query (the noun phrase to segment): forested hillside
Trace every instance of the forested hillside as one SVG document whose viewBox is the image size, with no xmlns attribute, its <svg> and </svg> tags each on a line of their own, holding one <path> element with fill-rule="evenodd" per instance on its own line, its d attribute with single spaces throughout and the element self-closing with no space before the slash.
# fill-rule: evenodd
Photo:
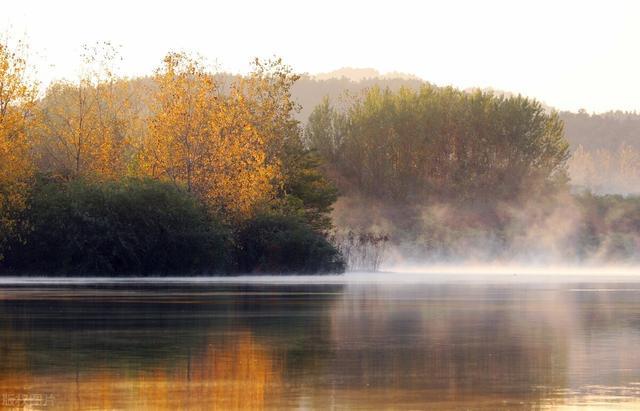
<svg viewBox="0 0 640 411">
<path fill-rule="evenodd" d="M 619 149 L 622 145 L 627 145 L 636 149 L 640 149 L 640 113 L 618 112 L 610 112 L 599 114 L 590 114 L 582 110 L 577 113 L 564 111 L 559 113 L 565 125 L 565 133 L 573 149 L 577 149 L 578 146 L 582 146 L 587 150 L 591 150 L 604 149 L 612 151 Z"/>
</svg>

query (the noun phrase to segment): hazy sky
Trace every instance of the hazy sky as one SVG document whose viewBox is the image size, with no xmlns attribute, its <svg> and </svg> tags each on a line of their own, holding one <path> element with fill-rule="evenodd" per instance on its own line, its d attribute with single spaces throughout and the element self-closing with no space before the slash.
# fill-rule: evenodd
<svg viewBox="0 0 640 411">
<path fill-rule="evenodd" d="M 297 71 L 313 73 L 331 71 L 341 67 L 372 67 L 382 72 L 397 71 L 412 73 L 438 85 L 493 87 L 532 96 L 561 109 L 600 111 L 613 109 L 640 110 L 640 1 L 565 1 L 561 0 L 507 1 L 474 0 L 464 1 L 301 1 L 158 1 L 60 1 L 4 0 L 0 11 L 0 31 L 14 38 L 27 38 L 33 59 L 39 66 L 39 77 L 45 83 L 53 78 L 74 77 L 82 44 L 107 40 L 122 45 L 122 73 L 128 75 L 149 74 L 168 50 L 195 51 L 229 71 L 246 72 L 251 57 L 279 55 Z"/>
</svg>

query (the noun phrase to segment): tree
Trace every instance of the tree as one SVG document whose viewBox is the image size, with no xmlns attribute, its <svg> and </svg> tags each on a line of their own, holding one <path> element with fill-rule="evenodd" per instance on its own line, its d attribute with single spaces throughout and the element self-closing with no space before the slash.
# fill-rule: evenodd
<svg viewBox="0 0 640 411">
<path fill-rule="evenodd" d="M 297 144 L 290 142 L 286 148 L 282 163 L 283 182 L 280 197 L 283 201 L 283 211 L 286 213 L 299 215 L 315 230 L 322 233 L 328 233 L 332 227 L 331 213 L 333 209 L 333 205 L 338 197 L 338 191 L 333 183 L 325 177 L 322 168 L 322 161 L 320 157 L 315 151 L 302 147 L 302 142 L 298 140 Z"/>
<path fill-rule="evenodd" d="M 129 82 L 116 76 L 112 66 L 117 58 L 117 50 L 108 43 L 91 48 L 85 46 L 84 60 L 84 72 L 77 82 L 59 81 L 50 86 L 40 104 L 42 120 L 36 133 L 37 137 L 36 142 L 40 157 L 39 163 L 40 169 L 67 179 L 82 177 L 91 177 L 115 179 L 126 175 L 132 153 L 132 143 L 140 139 L 142 120 L 133 103 L 133 91 Z"/>
<path fill-rule="evenodd" d="M 26 196 L 32 175 L 33 169 L 30 153 L 30 147 L 27 134 L 34 118 L 33 114 L 37 91 L 36 85 L 29 81 L 26 73 L 27 65 L 25 57 L 25 47 L 21 44 L 14 50 L 10 49 L 7 43 L 0 43 L 0 260 L 2 256 L 2 246 L 7 237 L 15 230 L 17 222 L 14 215 L 25 206 Z"/>
<path fill-rule="evenodd" d="M 305 142 L 310 147 L 314 147 L 324 159 L 331 163 L 337 162 L 341 151 L 344 140 L 347 127 L 347 121 L 344 115 L 338 111 L 332 106 L 328 97 L 325 97 L 322 101 L 313 111 L 310 115 L 305 131 Z"/>
<path fill-rule="evenodd" d="M 322 235 L 294 216 L 278 215 L 257 215 L 254 219 L 247 221 L 239 231 L 237 240 L 238 250 L 238 265 L 241 272 L 272 273 L 295 273 L 299 274 L 340 273 L 344 272 L 345 263 L 338 249 L 334 246 Z"/>
<path fill-rule="evenodd" d="M 264 137 L 267 154 L 270 159 L 277 160 L 282 156 L 287 144 L 292 141 L 296 144 L 300 139 L 299 121 L 293 115 L 299 110 L 299 106 L 293 101 L 291 90 L 294 84 L 299 78 L 288 65 L 284 64 L 280 58 L 266 60 L 255 59 L 252 64 L 254 70 L 245 78 L 241 77 L 237 79 L 233 86 L 233 90 L 240 94 L 250 107 L 251 123 Z"/>
<path fill-rule="evenodd" d="M 373 87 L 351 105 L 344 114 L 337 113 L 326 101 L 316 108 L 310 117 L 306 135 L 308 141 L 340 175 L 363 193 L 386 201 L 423 203 L 427 201 L 467 202 L 474 201 L 492 202 L 515 200 L 521 195 L 534 195 L 566 182 L 565 163 L 568 156 L 568 145 L 563 135 L 562 123 L 556 113 L 547 113 L 540 103 L 519 96 L 506 98 L 485 92 L 467 93 L 456 89 L 424 85 L 418 91 L 403 87 L 396 92 Z"/>
<path fill-rule="evenodd" d="M 260 114 L 239 85 L 233 84 L 228 94 L 224 94 L 217 85 L 213 74 L 206 70 L 201 62 L 180 53 L 172 53 L 165 57 L 163 67 L 157 71 L 155 78 L 158 88 L 148 133 L 141 152 L 139 163 L 142 172 L 157 178 L 166 178 L 177 184 L 184 184 L 188 191 L 195 193 L 212 208 L 236 218 L 245 217 L 251 214 L 257 204 L 268 200 L 274 193 L 274 182 L 279 178 L 279 166 L 277 159 L 267 153 L 269 140 L 275 137 L 269 134 L 269 127 L 256 127 L 256 119 Z"/>
</svg>

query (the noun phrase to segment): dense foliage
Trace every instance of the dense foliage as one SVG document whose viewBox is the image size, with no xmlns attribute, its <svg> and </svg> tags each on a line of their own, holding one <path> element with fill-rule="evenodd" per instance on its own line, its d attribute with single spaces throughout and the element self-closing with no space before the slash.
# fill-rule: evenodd
<svg viewBox="0 0 640 411">
<path fill-rule="evenodd" d="M 121 181 L 100 183 L 79 179 L 68 182 L 57 179 L 40 178 L 31 191 L 28 202 L 20 217 L 25 224 L 9 239 L 3 264 L 5 269 L 16 274 L 101 275 L 188 275 L 242 273 L 313 273 L 342 272 L 344 268 L 341 255 L 319 231 L 313 229 L 301 217 L 284 215 L 259 215 L 245 221 L 240 229 L 234 229 L 211 215 L 197 197 L 172 184 L 149 179 L 126 179 Z"/>
<path fill-rule="evenodd" d="M 624 112 L 609 112 L 598 114 L 589 114 L 584 109 L 576 113 L 568 112 L 560 112 L 561 118 L 565 124 L 567 138 L 575 150 L 579 145 L 588 150 L 604 149 L 613 151 L 624 145 L 628 145 L 636 149 L 640 149 L 640 113 Z"/>
<path fill-rule="evenodd" d="M 310 145 L 321 153 L 327 162 L 355 188 L 366 195 L 385 200 L 420 202 L 438 200 L 456 201 L 513 200 L 524 194 L 532 196 L 566 181 L 565 162 L 569 155 L 567 143 L 563 136 L 562 123 L 555 113 L 548 114 L 540 103 L 521 97 L 506 98 L 483 92 L 467 93 L 451 88 L 441 88 L 425 85 L 418 92 L 403 87 L 397 92 L 372 88 L 343 113 L 331 107 L 326 99 L 311 115 L 305 132 Z"/>
<path fill-rule="evenodd" d="M 627 260 L 640 261 L 640 197 L 626 197 L 619 195 L 596 196 L 588 193 L 577 196 L 579 205 L 583 218 L 576 234 L 578 252 L 583 259 L 595 258 L 605 260 L 613 260 L 622 261 Z"/>
<path fill-rule="evenodd" d="M 280 215 L 260 215 L 253 219 L 248 221 L 240 231 L 238 237 L 238 259 L 240 271 L 245 272 L 254 272 L 273 273 L 277 272 L 314 274 L 319 273 L 344 272 L 345 267 L 344 262 L 338 250 L 319 233 L 313 230 L 302 220 L 295 217 Z"/>
<path fill-rule="evenodd" d="M 571 153 L 568 170 L 572 185 L 588 189 L 600 194 L 614 193 L 621 194 L 640 194 L 640 125 L 640 113 L 615 111 L 596 114 L 581 110 L 577 112 L 562 111 L 557 114 L 564 125 L 565 136 L 570 145 Z M 408 88 L 417 92 L 426 82 L 418 79 L 400 75 L 381 77 L 374 72 L 363 72 L 364 78 L 355 79 L 342 76 L 343 74 L 350 75 L 349 70 L 333 74 L 338 76 L 333 78 L 302 77 L 292 88 L 293 97 L 304 106 L 297 116 L 304 124 L 328 95 L 336 107 L 348 107 L 353 97 L 357 97 L 370 88 L 377 87 L 397 92 L 401 88 Z M 508 97 L 514 94 L 495 90 L 494 94 Z"/>
<path fill-rule="evenodd" d="M 24 48 L 20 47 L 15 51 L 10 50 L 5 44 L 0 43 L 0 260 L 2 256 L 2 247 L 8 236 L 15 232 L 17 226 L 16 213 L 25 207 L 25 193 L 29 186 L 33 173 L 33 167 L 29 151 L 28 130 L 33 124 L 31 113 L 34 107 L 37 91 L 35 86 L 29 82 L 25 74 L 27 67 Z"/>
<path fill-rule="evenodd" d="M 282 200 L 279 205 L 280 210 L 285 210 L 292 215 L 296 215 L 306 221 L 316 231 L 326 233 L 333 227 L 330 214 L 333 210 L 333 205 L 338 197 L 338 191 L 333 183 L 324 176 L 321 167 L 322 161 L 316 152 L 300 147 L 301 143 L 297 141 L 296 145 L 289 144 L 287 148 L 283 163 L 283 169 L 285 177 L 280 196 Z"/>
<path fill-rule="evenodd" d="M 11 242 L 6 254 L 5 267 L 20 273 L 54 273 L 64 275 L 121 275 L 136 274 L 141 275 L 194 274 L 222 272 L 230 266 L 229 252 L 231 240 L 228 230 L 209 216 L 205 209 L 194 196 L 171 184 L 147 179 L 129 179 L 117 182 L 99 183 L 77 180 L 69 182 L 41 179 L 32 190 L 28 207 L 22 212 L 26 227 Z"/>
</svg>

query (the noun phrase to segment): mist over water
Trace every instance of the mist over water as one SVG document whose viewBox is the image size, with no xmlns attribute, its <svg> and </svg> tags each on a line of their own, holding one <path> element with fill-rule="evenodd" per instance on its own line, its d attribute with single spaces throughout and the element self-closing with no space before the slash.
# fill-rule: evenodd
<svg viewBox="0 0 640 411">
<path fill-rule="evenodd" d="M 443 266 L 453 273 L 459 268 L 468 272 L 468 266 L 492 268 L 502 271 L 502 267 L 546 269 L 577 269 L 591 271 L 631 270 L 640 265 L 640 233 L 636 224 L 640 203 L 633 198 L 613 197 L 597 197 L 585 194 L 560 193 L 552 197 L 541 199 L 525 199 L 516 203 L 501 203 L 489 206 L 455 205 L 444 203 L 428 205 L 413 205 L 389 204 L 357 197 L 341 198 L 335 208 L 333 216 L 338 227 L 347 227 L 355 232 L 388 234 L 390 240 L 384 252 L 383 266 L 390 271 L 409 266 L 414 272 L 424 266 L 429 268 Z"/>
<path fill-rule="evenodd" d="M 640 266 L 632 265 L 553 265 L 497 264 L 421 264 L 408 262 L 401 265 L 385 265 L 378 272 L 352 271 L 344 274 L 310 275 L 287 275 L 275 274 L 220 276 L 176 277 L 12 277 L 8 276 L 0 277 L 0 286 L 25 286 L 27 290 L 29 286 L 98 286 L 116 287 L 143 286 L 167 287 L 178 286 L 247 285 L 315 285 L 338 284 L 343 285 L 356 284 L 401 284 L 414 283 L 418 284 L 449 283 L 469 284 L 552 283 L 569 283 L 576 282 L 631 283 L 640 282 Z"/>
</svg>

